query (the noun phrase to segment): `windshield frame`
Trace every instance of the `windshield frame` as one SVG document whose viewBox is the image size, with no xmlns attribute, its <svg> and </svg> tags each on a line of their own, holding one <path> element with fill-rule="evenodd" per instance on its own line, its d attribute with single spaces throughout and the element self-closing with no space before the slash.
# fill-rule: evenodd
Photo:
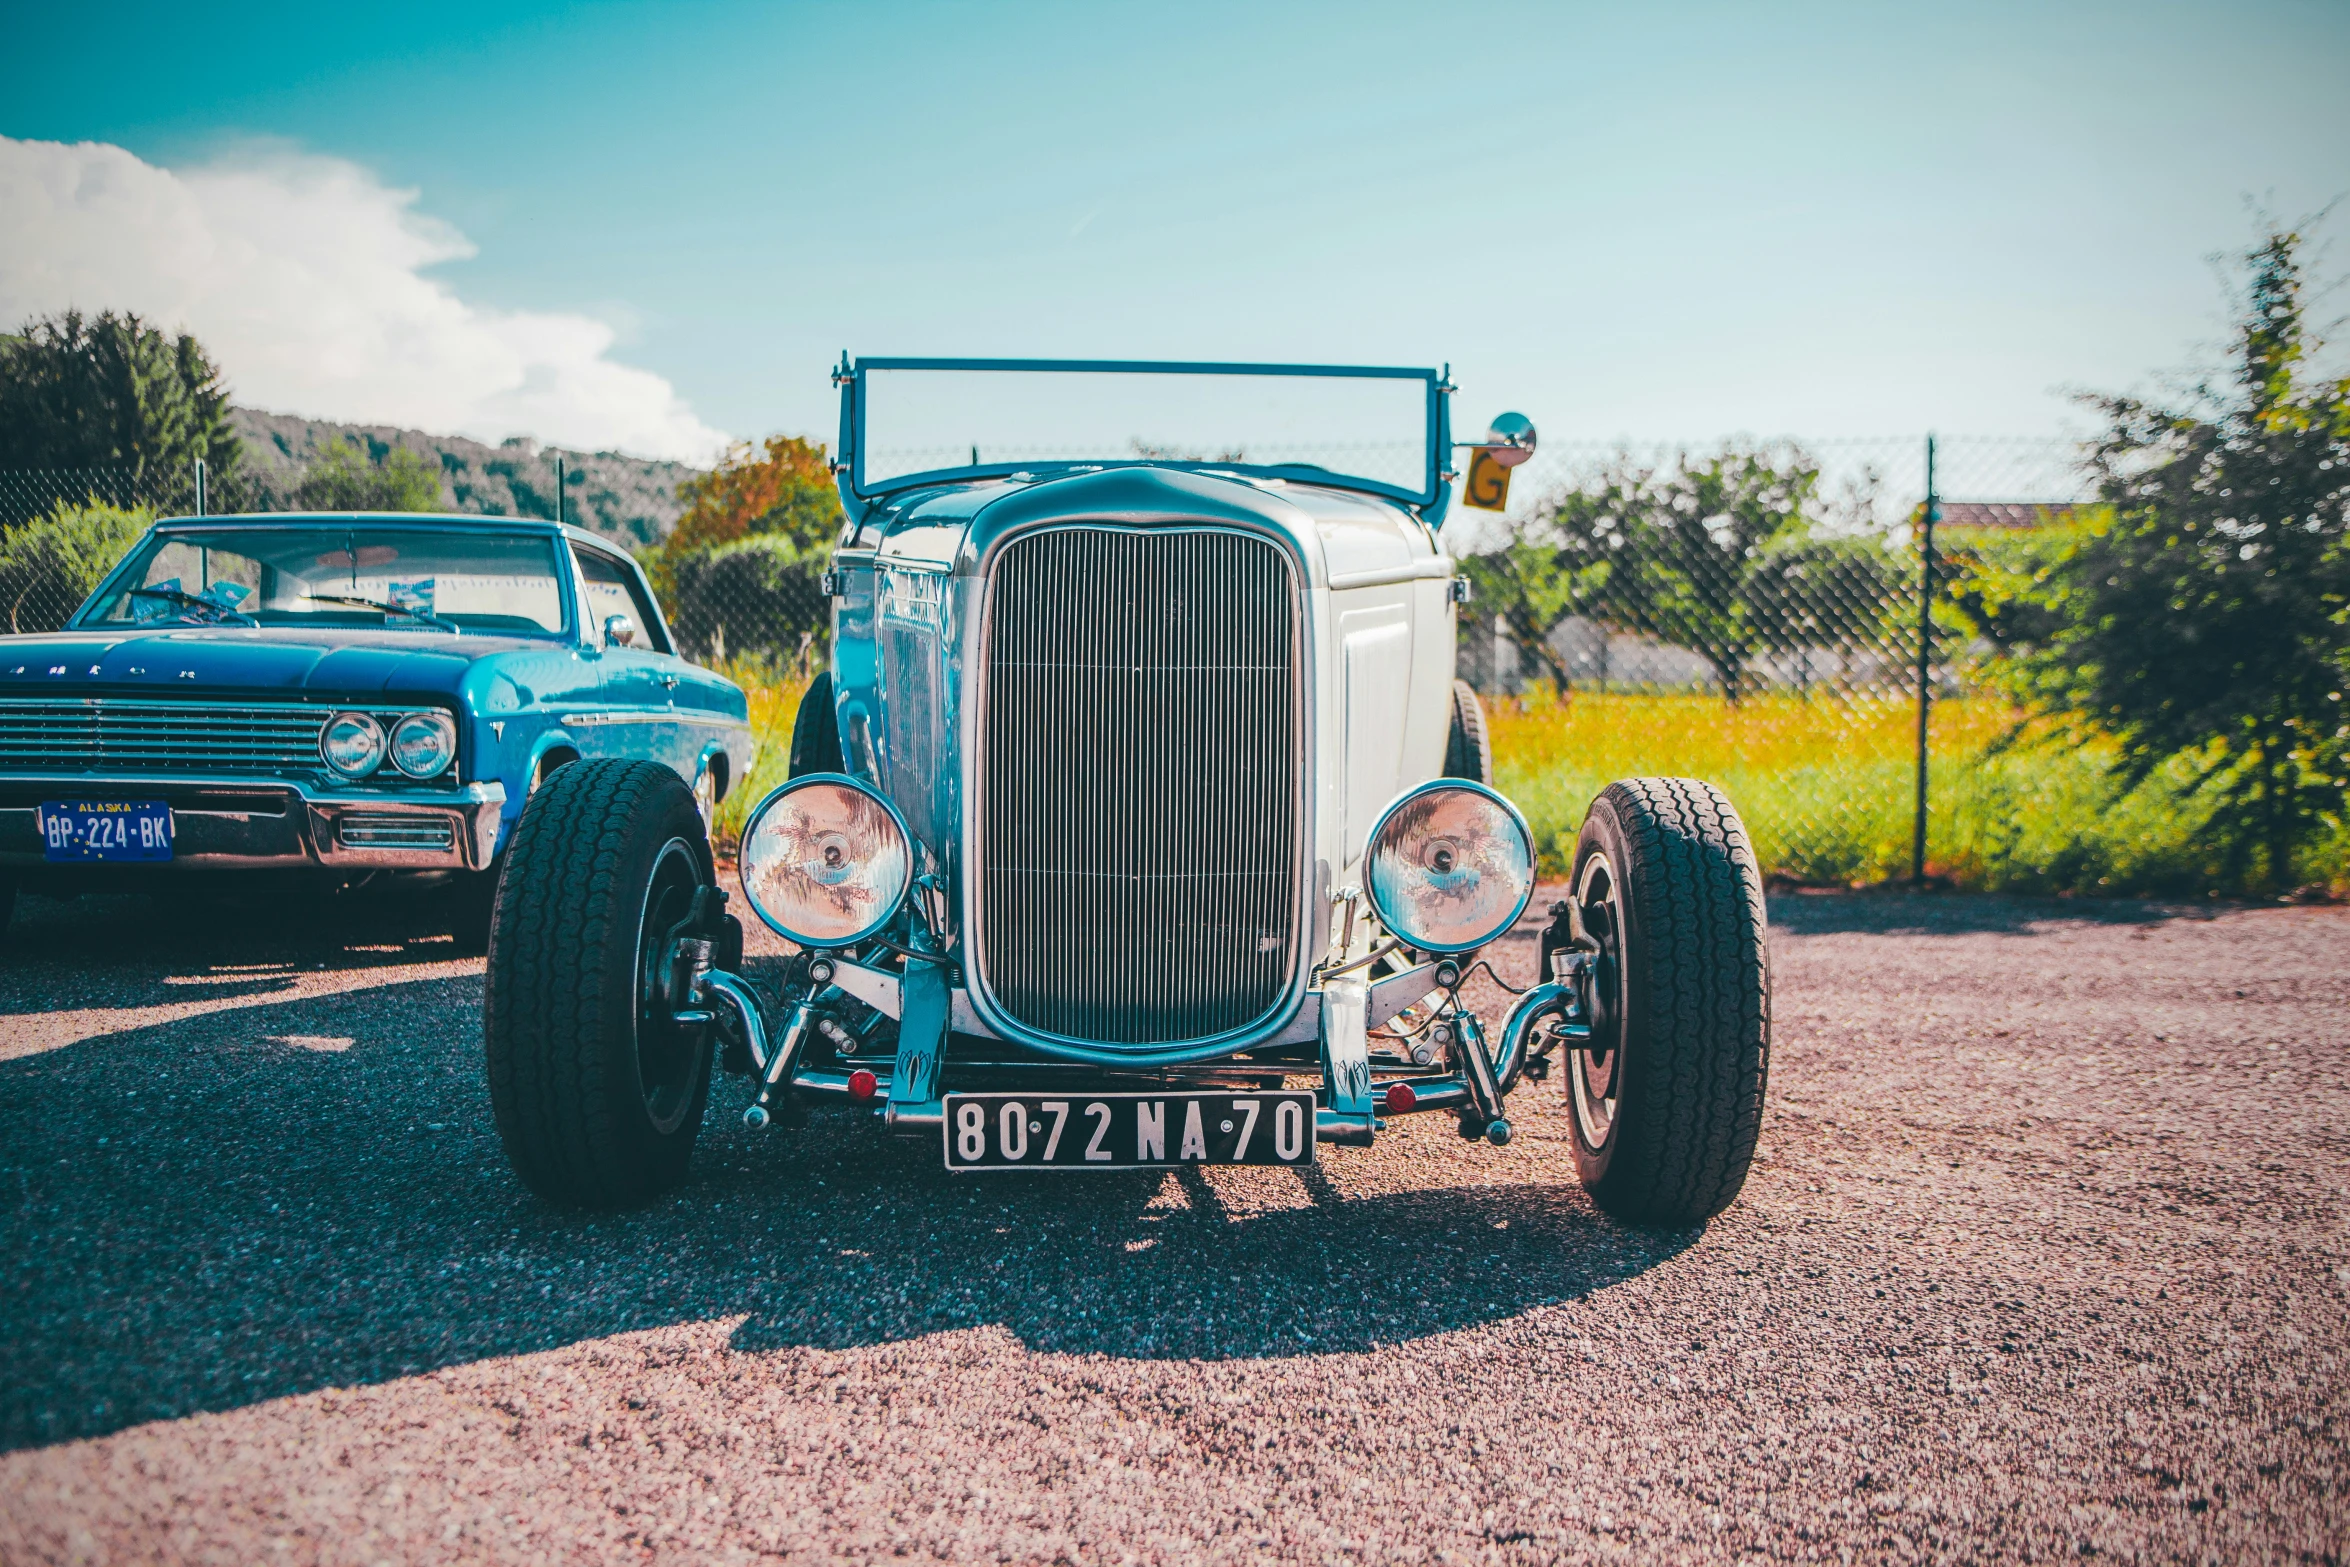
<svg viewBox="0 0 2350 1567">
<path fill-rule="evenodd" d="M 1449 496 L 1450 472 L 1449 369 L 1228 362 L 897 357 L 861 357 L 852 362 L 845 353 L 833 377 L 841 392 L 837 469 L 850 496 L 861 502 L 927 485 L 1061 468 L 1105 469 L 1151 467 L 1241 474 L 1369 492 L 1422 508 L 1439 507 Z M 1428 447 L 1420 490 L 1306 464 L 1251 464 L 1246 462 L 1071 458 L 1067 460 L 969 464 L 893 476 L 868 489 L 864 471 L 867 371 L 1155 374 L 1417 380 L 1426 385 L 1427 411 L 1424 429 Z"/>
<path fill-rule="evenodd" d="M 67 622 L 67 629 L 102 631 L 185 629 L 210 622 L 134 622 L 97 619 L 100 609 L 131 585 L 131 576 L 152 550 L 185 533 L 216 530 L 293 531 L 333 526 L 388 532 L 500 535 L 546 541 L 554 556 L 551 566 L 562 616 L 560 628 L 458 628 L 458 634 L 474 637 L 506 637 L 563 642 L 575 642 L 581 624 L 577 606 L 576 566 L 569 559 L 567 530 L 539 519 L 352 513 L 271 513 L 182 516 L 158 520 L 102 579 Z M 372 630 L 376 627 L 321 626 L 308 627 L 282 622 L 238 629 L 277 630 Z M 413 623 L 420 630 L 433 631 L 430 625 Z"/>
</svg>

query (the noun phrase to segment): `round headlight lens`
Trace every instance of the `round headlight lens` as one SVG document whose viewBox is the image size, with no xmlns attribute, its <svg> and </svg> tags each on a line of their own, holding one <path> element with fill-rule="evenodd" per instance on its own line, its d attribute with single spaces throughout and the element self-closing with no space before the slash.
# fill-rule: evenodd
<svg viewBox="0 0 2350 1567">
<path fill-rule="evenodd" d="M 332 770 L 347 777 L 360 777 L 372 772 L 383 760 L 386 748 L 386 738 L 382 727 L 374 717 L 364 712 L 342 712 L 334 715 L 323 729 L 319 744 L 321 757 Z"/>
<path fill-rule="evenodd" d="M 1526 906 L 1534 887 L 1535 858 L 1531 834 L 1519 813 L 1499 795 L 1474 783 L 1446 779 L 1409 792 L 1386 810 L 1369 841 L 1367 883 L 1373 905 L 1388 930 L 1418 950 L 1443 953 L 1462 952 L 1484 945 L 1508 929 Z"/>
<path fill-rule="evenodd" d="M 418 713 L 402 718 L 391 731 L 390 756 L 395 766 L 408 776 L 421 779 L 436 777 L 447 769 L 455 755 L 455 732 L 453 723 L 447 715 L 438 713 Z"/>
<path fill-rule="evenodd" d="M 776 932 L 803 946 L 823 948 L 853 945 L 877 933 L 895 915 L 911 883 L 912 855 L 908 834 L 894 807 L 862 785 L 839 775 L 813 775 L 775 790 L 753 812 L 741 836 L 740 873 L 744 893 L 759 917 Z"/>
</svg>

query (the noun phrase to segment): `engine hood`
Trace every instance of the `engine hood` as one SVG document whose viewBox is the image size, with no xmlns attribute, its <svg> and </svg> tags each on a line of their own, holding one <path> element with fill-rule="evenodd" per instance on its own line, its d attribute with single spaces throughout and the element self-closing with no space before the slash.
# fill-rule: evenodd
<svg viewBox="0 0 2350 1567">
<path fill-rule="evenodd" d="M 0 690 L 19 695 L 77 693 L 96 688 L 174 696 L 240 691 L 260 696 L 454 696 L 477 663 L 508 653 L 557 651 L 561 645 L 544 640 L 431 633 L 206 626 L 69 632 L 0 638 Z"/>
<path fill-rule="evenodd" d="M 1451 569 L 1431 529 L 1406 506 L 1339 487 L 1186 469 L 1131 466 L 1041 478 L 978 481 L 947 488 L 914 492 L 880 510 L 859 533 L 870 540 L 878 521 L 880 558 L 949 568 L 961 575 L 978 573 L 997 543 L 1030 527 L 1081 521 L 1145 528 L 1220 523 L 1278 535 L 1291 547 L 1309 588 L 1343 587 L 1358 581 L 1446 575 Z"/>
</svg>

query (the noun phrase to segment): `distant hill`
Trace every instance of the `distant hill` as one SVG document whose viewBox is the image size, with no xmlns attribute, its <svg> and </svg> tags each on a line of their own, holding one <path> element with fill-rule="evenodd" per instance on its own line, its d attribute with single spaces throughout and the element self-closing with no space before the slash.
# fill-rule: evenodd
<svg viewBox="0 0 2350 1567">
<path fill-rule="evenodd" d="M 565 519 L 633 548 L 665 538 L 681 513 L 676 486 L 701 471 L 682 463 L 544 447 L 517 437 L 493 446 L 461 437 L 439 436 L 381 425 L 350 425 L 236 407 L 231 418 L 246 443 L 256 476 L 273 489 L 291 487 L 296 470 L 337 439 L 356 438 L 377 462 L 394 446 L 414 450 L 441 469 L 445 499 L 456 512 L 552 518 L 556 515 L 556 457 L 560 449 L 565 465 Z"/>
</svg>

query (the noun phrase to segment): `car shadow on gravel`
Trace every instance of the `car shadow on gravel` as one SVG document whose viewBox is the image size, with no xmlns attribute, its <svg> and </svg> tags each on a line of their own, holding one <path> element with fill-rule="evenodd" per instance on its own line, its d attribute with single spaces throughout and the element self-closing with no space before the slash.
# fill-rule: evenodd
<svg viewBox="0 0 2350 1567">
<path fill-rule="evenodd" d="M 980 1189 L 930 1170 L 921 1150 L 895 1147 L 874 1175 L 898 1212 L 879 1225 L 847 1212 L 856 1233 L 823 1237 L 827 1295 L 760 1292 L 731 1340 L 736 1349 L 847 1348 L 979 1325 L 998 1325 L 1038 1352 L 1151 1359 L 1247 1359 L 1366 1350 L 1510 1317 L 1533 1307 L 1583 1297 L 1635 1275 L 1685 1248 L 1696 1234 L 1648 1234 L 1611 1223 L 1592 1210 L 1573 1183 L 1440 1187 L 1343 1199 L 1319 1171 L 1304 1175 L 1299 1205 L 1236 1215 L 1223 1211 L 1210 1178 L 1191 1171 L 1176 1177 L 1185 1205 L 1164 1206 L 1165 1174 L 1146 1172 L 1095 1177 L 988 1177 Z"/>
<path fill-rule="evenodd" d="M 2201 905 L 2128 900 L 2034 898 L 1972 893 L 1871 890 L 1863 891 L 1773 891 L 1767 899 L 1770 927 L 1795 935 L 1862 933 L 1910 935 L 2003 934 L 2028 937 L 2058 923 L 2134 926 L 2213 917 L 2219 910 Z"/>
<path fill-rule="evenodd" d="M 232 962 L 252 962 L 292 957 L 344 967 L 355 942 L 373 949 L 419 945 L 436 948 L 441 958 L 459 955 L 448 939 L 453 907 L 441 889 L 283 886 L 247 890 L 231 880 L 189 879 L 185 884 L 165 883 L 152 892 L 96 893 L 64 898 L 20 891 L 12 923 L 0 936 L 0 994 L 24 967 L 52 959 L 88 964 L 96 952 L 112 963 L 124 960 L 174 962 L 214 958 Z"/>
<path fill-rule="evenodd" d="M 721 1086 L 688 1185 L 640 1212 L 589 1216 L 551 1209 L 518 1187 L 492 1129 L 479 1063 L 480 976 L 470 972 L 235 1007 L 86 1039 L 0 1065 L 0 1433 L 0 1451 L 101 1434 L 129 1425 L 688 1322 L 737 1320 L 732 1343 L 745 1352 L 866 1345 L 997 1323 L 1037 1350 L 1143 1357 L 1255 1357 L 1360 1350 L 1494 1320 L 1603 1289 L 1672 1255 L 1692 1238 L 1626 1230 L 1595 1213 L 1572 1182 L 1417 1189 L 1345 1198 L 1320 1171 L 950 1179 L 935 1152 L 836 1116 L 756 1135 L 740 1126 L 740 1085 Z"/>
</svg>

